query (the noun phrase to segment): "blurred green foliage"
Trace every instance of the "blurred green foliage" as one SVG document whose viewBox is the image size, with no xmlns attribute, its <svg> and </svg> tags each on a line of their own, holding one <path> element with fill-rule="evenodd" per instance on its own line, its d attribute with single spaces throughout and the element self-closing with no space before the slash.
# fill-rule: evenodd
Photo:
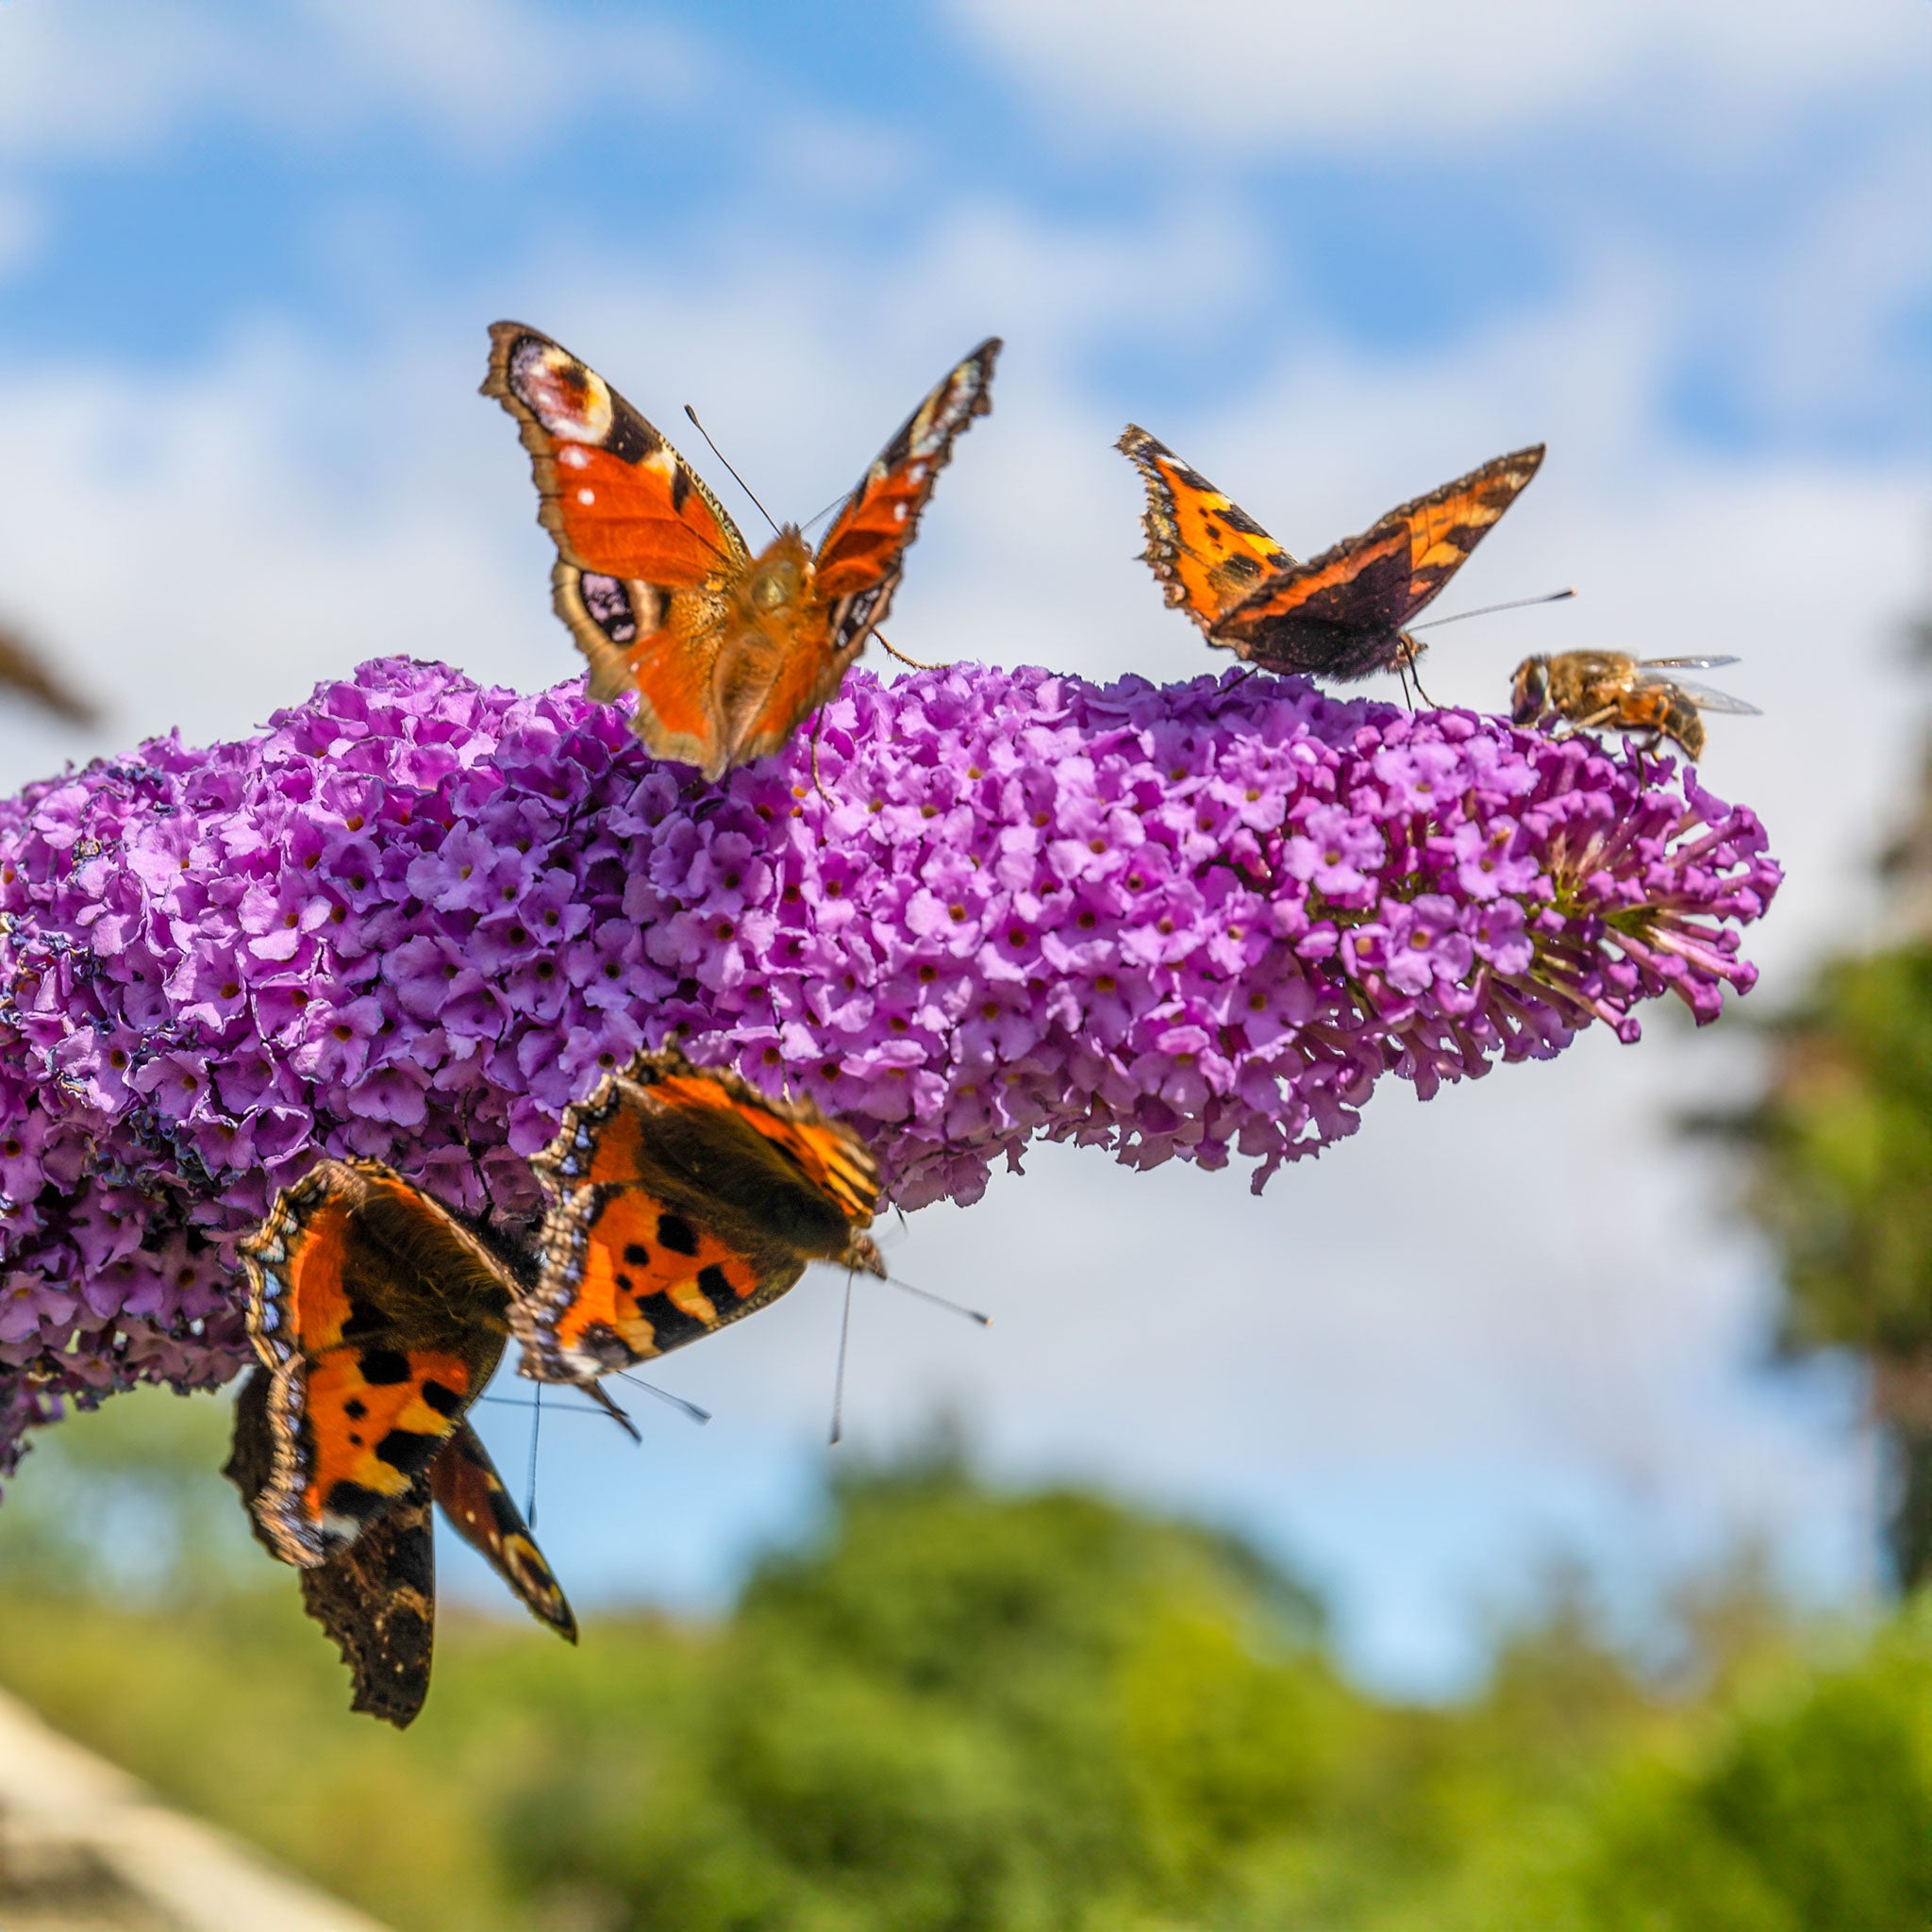
<svg viewBox="0 0 1932 1932">
<path fill-rule="evenodd" d="M 1506 1639 L 1484 1691 L 1455 1708 L 1409 1708 L 1365 1696 L 1336 1671 L 1309 1595 L 1239 1541 L 1084 1491 L 996 1492 L 947 1451 L 844 1475 L 818 1542 L 768 1555 L 725 1619 L 697 1627 L 641 1613 L 589 1619 L 576 1653 L 525 1624 L 444 1612 L 428 1708 L 404 1736 L 346 1711 L 347 1682 L 326 1641 L 300 1615 L 293 1580 L 250 1543 L 220 1464 L 225 1405 L 128 1396 L 50 1435 L 0 1508 L 0 1681 L 185 1807 L 230 1825 L 407 1932 L 1924 1932 L 1932 1899 L 1932 1618 L 1925 1604 L 1872 1631 L 1803 1631 L 1742 1572 L 1685 1614 L 1670 1674 L 1641 1671 L 1603 1637 L 1580 1583 L 1557 1588 L 1541 1621 Z"/>
<path fill-rule="evenodd" d="M 1759 1098 L 1748 1108 L 1697 1123 L 1729 1140 L 1746 1157 L 1745 1208 L 1773 1242 L 1784 1285 L 1783 1341 L 1794 1353 L 1832 1346 L 1853 1350 L 1872 1363 L 1872 1407 L 1889 1441 L 1892 1475 L 1888 1539 L 1897 1577 L 1907 1589 L 1932 1579 L 1932 945 L 1915 941 L 1883 952 L 1828 962 L 1801 1004 L 1765 1029 L 1771 1050 L 1769 1076 Z"/>
<path fill-rule="evenodd" d="M 1801 1006 L 1768 1028 L 1774 1050 L 1774 1074 L 1758 1105 L 1723 1124 L 1751 1153 L 1748 1206 L 1775 1243 L 1788 1292 L 1786 1340 L 1796 1348 L 1839 1345 L 1905 1359 L 1932 1351 L 1932 947 L 1918 943 L 1828 964 Z"/>
</svg>

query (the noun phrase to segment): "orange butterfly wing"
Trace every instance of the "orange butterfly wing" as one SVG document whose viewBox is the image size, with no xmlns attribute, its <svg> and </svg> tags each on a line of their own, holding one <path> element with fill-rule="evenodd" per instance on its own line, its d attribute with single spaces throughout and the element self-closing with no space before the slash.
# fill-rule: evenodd
<svg viewBox="0 0 1932 1932">
<path fill-rule="evenodd" d="M 575 1642 L 577 1629 L 567 1604 L 475 1434 L 465 1422 L 409 1491 L 325 1563 L 300 1572 L 305 1608 L 335 1642 L 352 1676 L 352 1708 L 406 1728 L 420 1711 L 428 1690 L 433 1647 L 435 1595 L 432 1499 L 460 1533 L 481 1551 L 535 1615 Z M 233 1448 L 224 1473 L 240 1490 L 257 1537 L 275 1551 L 257 1514 L 257 1503 L 272 1477 L 274 1453 L 268 1410 L 272 1374 L 259 1367 L 249 1375 L 237 1400 Z"/>
<path fill-rule="evenodd" d="M 1116 443 L 1141 473 L 1148 500 L 1142 522 L 1148 544 L 1143 556 L 1163 588 L 1169 608 L 1180 608 L 1211 637 L 1213 625 L 1268 577 L 1292 566 L 1292 559 L 1258 524 L 1163 444 L 1137 425 L 1128 425 Z"/>
<path fill-rule="evenodd" d="M 717 661 L 730 617 L 729 593 L 745 573 L 750 554 L 728 513 L 666 439 L 595 372 L 549 338 L 516 323 L 501 322 L 491 326 L 491 356 L 481 391 L 499 400 L 517 420 L 540 496 L 539 519 L 558 544 L 552 601 L 589 661 L 589 694 L 605 703 L 635 691 L 640 706 L 633 726 L 658 757 L 708 766 L 723 730 L 714 686 Z"/>
<path fill-rule="evenodd" d="M 878 1205 L 878 1172 L 856 1136 L 808 1103 L 772 1101 L 728 1071 L 693 1069 L 675 1050 L 642 1057 L 566 1114 L 558 1138 L 532 1164 L 554 1199 L 541 1237 L 541 1267 L 537 1289 L 511 1312 L 527 1373 L 541 1379 L 585 1380 L 680 1346 L 764 1306 L 792 1287 L 810 1259 L 829 1259 L 883 1272 L 864 1233 Z"/>
<path fill-rule="evenodd" d="M 273 1471 L 255 1504 L 257 1518 L 278 1556 L 306 1569 L 323 1564 L 413 1491 L 492 1373 L 506 1341 L 509 1281 L 502 1261 L 436 1202 L 377 1162 L 325 1160 L 279 1195 L 268 1218 L 240 1247 L 249 1282 L 248 1330 L 258 1355 L 271 1373 L 267 1407 L 273 1451 Z"/>
<path fill-rule="evenodd" d="M 741 680 L 745 691 L 732 737 L 732 763 L 742 763 L 782 748 L 802 720 L 836 693 L 847 669 L 887 615 L 924 508 L 959 435 L 991 408 L 990 384 L 1001 343 L 995 337 L 979 344 L 928 393 L 881 451 L 837 515 L 809 566 L 810 590 L 778 652 L 761 654 L 763 665 Z M 797 541 L 789 530 L 766 553 L 772 557 Z"/>
<path fill-rule="evenodd" d="M 476 1433 L 464 1422 L 430 1467 L 429 1487 L 435 1501 L 454 1529 L 490 1562 L 533 1616 L 575 1644 L 578 1627 L 561 1589 Z"/>
<path fill-rule="evenodd" d="M 1291 565 L 1259 586 L 1212 625 L 1211 637 L 1273 668 L 1354 677 L 1399 661 L 1402 628 L 1436 596 L 1536 473 L 1545 452 L 1541 444 L 1504 456 L 1388 513 L 1368 530 L 1299 565 Z"/>
</svg>

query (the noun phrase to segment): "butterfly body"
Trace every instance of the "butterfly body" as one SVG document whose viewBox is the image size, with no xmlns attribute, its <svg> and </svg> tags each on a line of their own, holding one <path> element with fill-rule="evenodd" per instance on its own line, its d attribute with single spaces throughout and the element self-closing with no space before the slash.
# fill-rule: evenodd
<svg viewBox="0 0 1932 1932">
<path fill-rule="evenodd" d="M 871 466 L 814 554 L 796 526 L 787 525 L 755 557 L 725 509 L 663 436 L 588 366 L 547 337 L 515 323 L 495 324 L 484 390 L 517 418 L 540 497 L 539 519 L 557 543 L 552 603 L 588 659 L 590 695 L 607 703 L 635 692 L 634 729 L 659 758 L 695 765 L 709 778 L 781 748 L 802 719 L 827 700 L 887 612 L 923 508 L 957 436 L 990 407 L 988 385 L 1000 343 L 983 342 L 927 396 Z"/>
<path fill-rule="evenodd" d="M 1406 628 L 1435 597 L 1536 472 L 1544 452 L 1541 444 L 1504 456 L 1388 513 L 1368 529 L 1306 562 L 1296 562 L 1257 522 L 1145 431 L 1129 425 L 1117 444 L 1139 469 L 1147 493 L 1145 556 L 1172 606 L 1183 608 L 1212 642 L 1269 670 L 1353 681 L 1379 671 L 1409 672 L 1425 646 Z"/>
<path fill-rule="evenodd" d="M 511 1312 L 526 1373 L 541 1379 L 586 1380 L 672 1350 L 770 1303 L 794 1285 L 810 1260 L 825 1260 L 882 1275 L 885 1268 L 866 1229 L 879 1203 L 877 1169 L 855 1135 L 807 1102 L 775 1101 L 727 1071 L 694 1068 L 673 1050 L 641 1057 L 566 1114 L 557 1140 L 532 1162 L 553 1201 L 541 1238 L 541 1266 L 536 1289 Z"/>
</svg>

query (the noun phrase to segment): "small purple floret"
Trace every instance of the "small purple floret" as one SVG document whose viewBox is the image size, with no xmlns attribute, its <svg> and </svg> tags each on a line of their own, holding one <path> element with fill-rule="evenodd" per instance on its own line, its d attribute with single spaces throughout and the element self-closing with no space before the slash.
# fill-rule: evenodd
<svg viewBox="0 0 1932 1932">
<path fill-rule="evenodd" d="M 531 697 L 479 688 L 447 667 L 384 659 L 279 714 L 259 739 L 190 751 L 173 735 L 0 804 L 0 1468 L 28 1422 L 140 1379 L 208 1385 L 244 1360 L 232 1243 L 321 1153 L 385 1158 L 451 1201 L 525 1212 L 536 1198 L 525 1158 L 608 1069 L 670 1038 L 774 1090 L 788 1079 L 869 1137 L 901 1206 L 974 1198 L 1033 1135 L 1108 1146 L 1127 1163 L 1252 1161 L 1255 1181 L 1355 1130 L 1362 1103 L 1386 1073 L 1421 1088 L 1558 1050 L 1591 1018 L 1634 1040 L 1636 1003 L 1672 990 L 1705 1022 L 1756 976 L 1737 947 L 1779 881 L 1756 817 L 1674 777 L 1671 761 L 1522 731 L 1463 711 L 1408 713 L 1264 675 L 1160 688 L 958 665 L 884 687 L 859 673 L 824 714 L 818 795 L 806 741 L 714 787 L 650 759 L 616 712 L 568 686 Z"/>
</svg>

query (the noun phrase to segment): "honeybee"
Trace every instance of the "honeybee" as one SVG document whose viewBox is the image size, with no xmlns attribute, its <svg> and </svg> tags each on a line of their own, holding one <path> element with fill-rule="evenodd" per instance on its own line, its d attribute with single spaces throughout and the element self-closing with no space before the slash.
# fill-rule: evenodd
<svg viewBox="0 0 1932 1932">
<path fill-rule="evenodd" d="M 1670 738 L 1693 762 L 1701 758 L 1707 740 L 1702 711 L 1761 716 L 1757 706 L 1671 675 L 1681 670 L 1716 668 L 1740 661 L 1730 656 L 1685 657 L 1640 660 L 1622 653 L 1584 650 L 1525 658 L 1513 673 L 1511 721 L 1521 727 L 1540 723 L 1554 713 L 1573 731 L 1600 728 Z"/>
</svg>

